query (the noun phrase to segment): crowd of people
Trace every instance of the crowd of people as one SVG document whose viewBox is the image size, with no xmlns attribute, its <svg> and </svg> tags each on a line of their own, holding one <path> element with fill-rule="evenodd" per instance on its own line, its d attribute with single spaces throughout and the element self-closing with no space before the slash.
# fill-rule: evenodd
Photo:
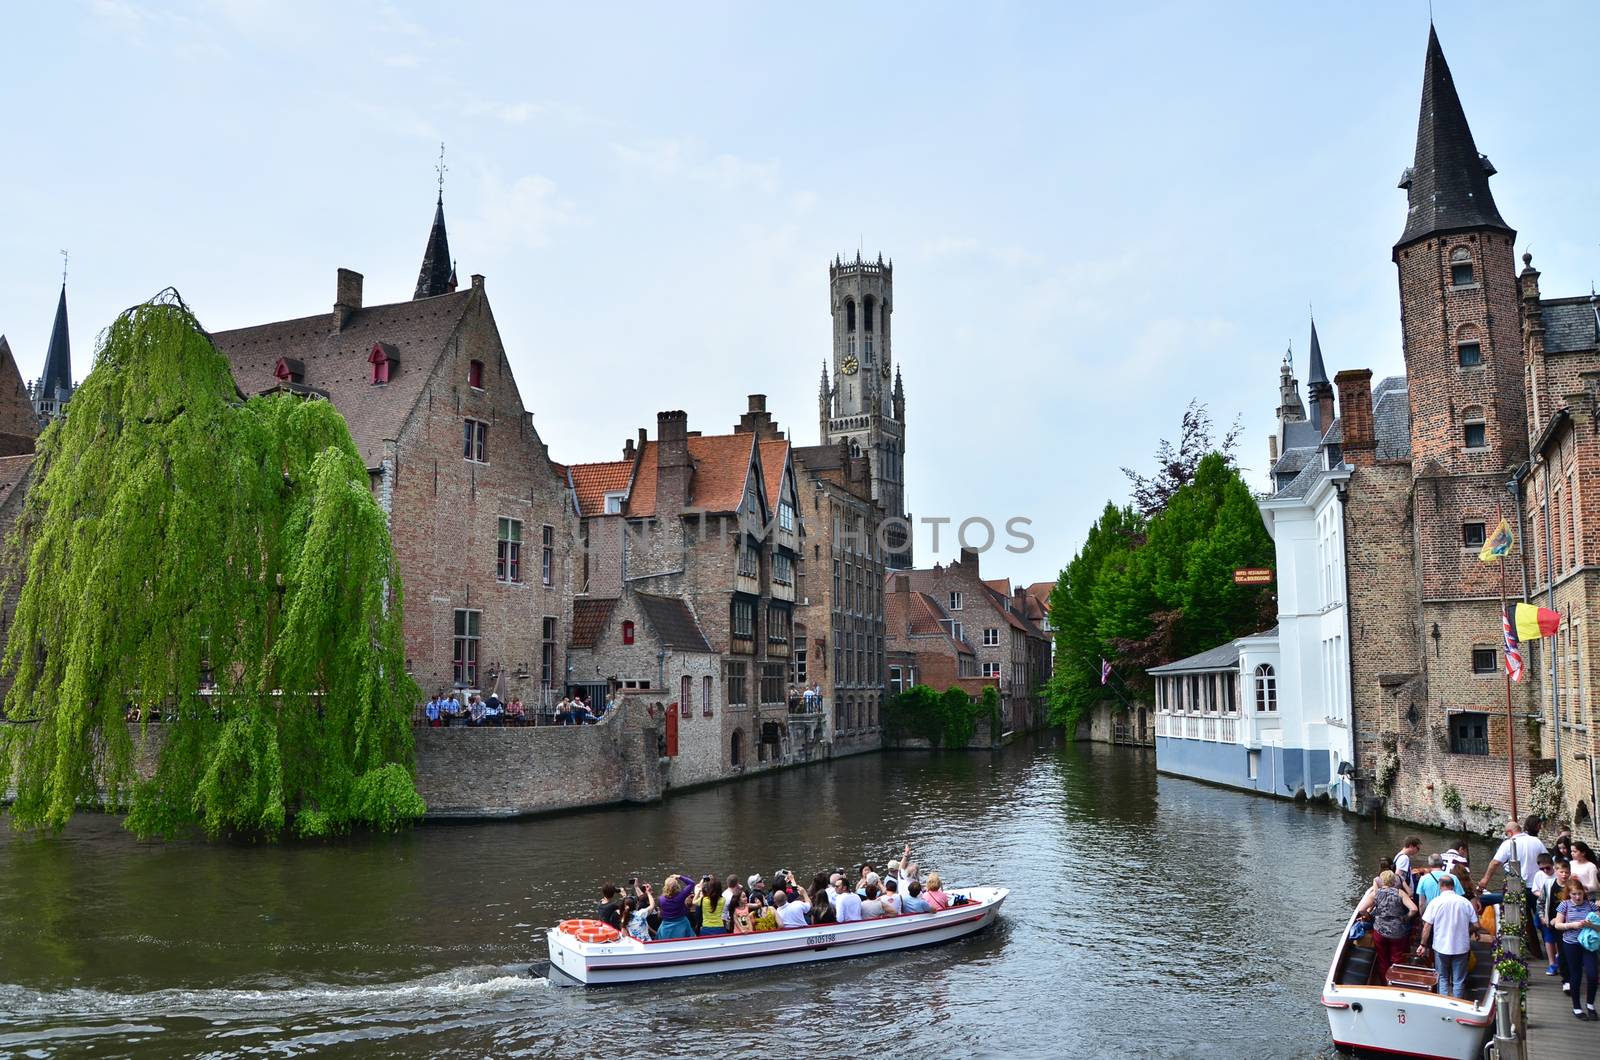
<svg viewBox="0 0 1600 1060">
<path fill-rule="evenodd" d="M 937 871 L 923 876 L 907 845 L 899 858 L 890 860 L 880 874 L 871 863 L 860 863 L 853 873 L 843 867 L 815 874 L 807 887 L 790 870 L 780 870 L 768 878 L 758 873 L 743 877 L 736 873 L 702 875 L 698 882 L 681 873 L 667 876 L 658 892 L 648 880 L 631 878 L 623 889 L 608 881 L 600 889 L 601 902 L 594 917 L 642 942 L 733 934 L 743 934 L 832 923 L 845 923 L 944 910 L 965 900 L 946 893 Z"/>
<path fill-rule="evenodd" d="M 570 725 L 596 723 L 600 717 L 583 693 L 563 696 L 549 713 L 541 717 L 538 712 L 528 710 L 518 695 L 505 702 L 492 692 L 487 698 L 473 692 L 464 699 L 455 691 L 446 691 L 429 699 L 422 709 L 421 721 L 431 728 L 462 724 L 473 726 L 520 726 L 538 724 L 553 724 Z"/>
<path fill-rule="evenodd" d="M 1439 993 L 1464 999 L 1472 937 L 1493 935 L 1492 908 L 1503 903 L 1504 893 L 1489 889 L 1499 873 L 1508 866 L 1524 880 L 1529 896 L 1531 942 L 1543 947 L 1549 976 L 1559 976 L 1577 1019 L 1600 1022 L 1595 1000 L 1600 984 L 1600 867 L 1590 846 L 1563 829 L 1550 848 L 1537 836 L 1543 822 L 1532 816 L 1524 822 L 1510 821 L 1488 868 L 1474 884 L 1471 876 L 1465 838 L 1444 851 L 1426 856 L 1426 866 L 1419 865 L 1421 838 L 1410 836 L 1369 887 L 1356 911 L 1371 927 L 1375 949 L 1374 983 L 1386 983 L 1389 969 L 1406 958 L 1417 917 L 1422 929 L 1415 954 L 1420 959 L 1432 950 Z"/>
</svg>

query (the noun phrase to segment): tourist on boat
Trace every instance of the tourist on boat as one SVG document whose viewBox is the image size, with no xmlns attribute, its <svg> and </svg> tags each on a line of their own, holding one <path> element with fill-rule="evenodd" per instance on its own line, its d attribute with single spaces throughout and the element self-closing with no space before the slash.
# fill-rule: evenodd
<svg viewBox="0 0 1600 1060">
<path fill-rule="evenodd" d="M 836 897 L 832 899 L 837 922 L 841 924 L 863 920 L 863 903 L 861 898 L 841 877 L 834 886 Z"/>
<path fill-rule="evenodd" d="M 926 900 L 932 911 L 941 911 L 949 907 L 949 897 L 942 889 L 942 881 L 938 872 L 931 872 L 927 879 L 927 886 L 923 891 L 921 897 Z"/>
<path fill-rule="evenodd" d="M 1421 942 L 1416 951 L 1418 957 L 1424 957 L 1431 943 L 1433 949 L 1439 994 L 1464 999 L 1471 937 L 1477 917 L 1470 902 L 1456 892 L 1456 878 L 1447 872 L 1438 878 L 1440 890 L 1437 897 L 1429 901 L 1423 913 L 1423 929 Z"/>
<path fill-rule="evenodd" d="M 776 919 L 780 927 L 787 928 L 805 927 L 808 923 L 808 915 L 811 903 L 808 895 L 804 889 L 794 885 L 800 896 L 793 900 L 789 900 L 787 892 L 779 891 L 774 895 L 773 904 Z M 792 874 L 788 882 L 793 883 Z"/>
<path fill-rule="evenodd" d="M 867 888 L 867 894 L 861 901 L 861 920 L 867 920 L 878 919 L 896 914 L 882 899 L 882 893 L 876 883 L 868 883 Z"/>
<path fill-rule="evenodd" d="M 1421 839 L 1414 834 L 1406 838 L 1400 851 L 1393 856 L 1392 863 L 1392 868 L 1397 878 L 1406 888 L 1410 888 L 1413 882 L 1412 859 L 1419 853 L 1421 846 Z"/>
<path fill-rule="evenodd" d="M 1449 876 L 1454 880 L 1453 874 L 1446 871 L 1443 866 L 1443 858 L 1441 854 L 1430 854 L 1427 859 L 1428 865 L 1427 869 L 1415 882 L 1414 891 L 1420 909 L 1425 910 L 1428 903 L 1439 896 L 1442 878 Z"/>
<path fill-rule="evenodd" d="M 895 878 L 891 877 L 883 881 L 883 891 L 879 899 L 884 905 L 887 915 L 899 916 L 903 913 L 901 897 L 898 891 L 899 884 Z"/>
<path fill-rule="evenodd" d="M 1404 959 L 1406 946 L 1410 933 L 1410 918 L 1418 913 L 1418 906 L 1399 883 L 1399 877 L 1394 870 L 1385 870 L 1379 874 L 1357 907 L 1357 915 L 1372 912 L 1373 918 L 1375 953 L 1373 984 L 1386 985 L 1386 976 L 1390 966 Z"/>
<path fill-rule="evenodd" d="M 1566 882 L 1569 877 L 1568 863 L 1564 860 L 1558 863 L 1547 855 L 1540 859 L 1540 872 L 1535 880 L 1533 910 L 1548 961 L 1546 975 L 1557 975 L 1563 965 L 1560 949 L 1560 935 L 1553 927 L 1555 910 L 1564 896 Z"/>
<path fill-rule="evenodd" d="M 699 935 L 704 936 L 729 934 L 724 917 L 729 906 L 715 877 L 707 876 L 696 888 L 696 903 L 700 911 Z"/>
<path fill-rule="evenodd" d="M 754 923 L 754 931 L 758 933 L 777 930 L 778 924 L 773 906 L 765 901 L 756 903 L 753 907 Z"/>
<path fill-rule="evenodd" d="M 1553 926 L 1562 933 L 1562 948 L 1566 963 L 1570 999 L 1575 1017 L 1592 1021 L 1600 1020 L 1596 1012 L 1597 989 L 1600 985 L 1600 948 L 1592 949 L 1583 944 L 1585 932 L 1600 946 L 1600 912 L 1591 893 L 1575 874 L 1567 880 L 1565 899 L 1558 905 Z M 1583 1007 L 1580 1007 L 1580 994 L 1583 994 Z"/>
<path fill-rule="evenodd" d="M 753 899 L 758 898 L 764 901 L 768 896 L 764 879 L 758 872 L 749 876 L 746 882 L 746 893 Z"/>
<path fill-rule="evenodd" d="M 750 898 L 742 891 L 734 898 L 730 914 L 732 925 L 732 933 L 736 935 L 753 933 L 754 928 L 754 920 L 750 907 Z"/>
<path fill-rule="evenodd" d="M 819 873 L 814 878 L 813 885 L 810 894 L 810 908 L 807 915 L 810 923 L 815 924 L 837 923 L 834 903 L 837 893 L 823 874 Z"/>
<path fill-rule="evenodd" d="M 1600 890 L 1600 866 L 1597 866 L 1595 854 L 1588 844 L 1580 839 L 1571 842 L 1570 874 L 1580 881 L 1591 895 Z"/>
<path fill-rule="evenodd" d="M 595 918 L 620 931 L 624 924 L 622 909 L 624 903 L 618 895 L 618 888 L 613 884 L 608 882 L 603 884 L 600 890 L 602 901 L 595 914 Z"/>
<path fill-rule="evenodd" d="M 694 937 L 694 931 L 688 916 L 688 909 L 694 882 L 685 876 L 674 874 L 665 880 L 657 902 L 661 920 L 657 933 L 657 939 L 679 939 Z"/>
<path fill-rule="evenodd" d="M 862 863 L 860 866 L 855 887 L 856 892 L 858 896 L 864 893 L 866 885 L 870 880 L 876 882 L 877 876 L 870 863 Z"/>
<path fill-rule="evenodd" d="M 637 881 L 635 885 L 635 895 L 627 900 L 625 908 L 627 932 L 630 937 L 642 942 L 651 941 L 650 922 L 650 915 L 657 912 L 657 907 L 651 886 L 647 881 Z"/>
<path fill-rule="evenodd" d="M 932 911 L 930 904 L 922 895 L 922 885 L 918 880 L 912 879 L 907 886 L 907 892 L 901 899 L 901 911 L 905 914 L 925 913 Z"/>
</svg>

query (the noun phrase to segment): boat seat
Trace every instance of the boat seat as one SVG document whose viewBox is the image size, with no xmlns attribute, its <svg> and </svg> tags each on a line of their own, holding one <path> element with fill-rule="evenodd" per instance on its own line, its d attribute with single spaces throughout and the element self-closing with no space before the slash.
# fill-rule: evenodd
<svg viewBox="0 0 1600 1060">
<path fill-rule="evenodd" d="M 1432 968 L 1403 964 L 1394 964 L 1387 971 L 1387 982 L 1388 986 L 1433 990 L 1437 987 L 1438 979 L 1436 971 Z"/>
<path fill-rule="evenodd" d="M 1369 984 L 1375 959 L 1375 950 L 1369 947 L 1353 947 L 1349 950 L 1344 967 L 1339 978 L 1339 984 L 1350 986 L 1364 986 Z"/>
</svg>

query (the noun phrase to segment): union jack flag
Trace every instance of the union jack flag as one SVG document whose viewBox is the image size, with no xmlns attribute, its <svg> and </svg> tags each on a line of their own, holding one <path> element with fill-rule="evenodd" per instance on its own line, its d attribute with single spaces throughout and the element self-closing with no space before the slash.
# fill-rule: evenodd
<svg viewBox="0 0 1600 1060">
<path fill-rule="evenodd" d="M 1523 672 L 1523 660 L 1509 609 L 1502 612 L 1503 630 L 1505 641 L 1505 666 L 1512 682 L 1520 683 Z"/>
</svg>

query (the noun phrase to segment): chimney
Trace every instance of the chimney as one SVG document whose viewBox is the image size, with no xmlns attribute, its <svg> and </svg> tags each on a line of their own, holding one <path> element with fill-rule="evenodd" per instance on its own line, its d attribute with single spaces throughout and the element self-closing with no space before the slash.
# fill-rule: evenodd
<svg viewBox="0 0 1600 1060">
<path fill-rule="evenodd" d="M 766 408 L 766 394 L 753 394 L 748 396 L 748 411 L 742 415 L 738 424 L 734 428 L 734 434 L 754 434 L 761 440 L 777 439 L 780 435 L 778 426 Z"/>
<path fill-rule="evenodd" d="M 965 568 L 970 567 L 972 573 L 976 576 L 979 572 L 979 553 L 973 549 L 961 547 L 959 558 L 954 565 L 959 565 Z"/>
<path fill-rule="evenodd" d="M 483 274 L 472 274 L 470 278 L 472 290 L 482 290 L 484 287 L 484 282 L 485 278 Z"/>
<path fill-rule="evenodd" d="M 680 410 L 658 412 L 657 421 L 657 498 L 656 505 L 658 514 L 680 513 L 688 505 L 690 479 L 692 468 L 688 447 L 687 414 Z"/>
<path fill-rule="evenodd" d="M 1279 458 L 1278 441 L 1276 433 L 1268 436 L 1269 454 L 1269 465 L 1275 465 Z"/>
<path fill-rule="evenodd" d="M 336 332 L 343 330 L 351 316 L 363 307 L 363 275 L 347 268 L 338 268 L 336 276 L 336 300 L 334 306 L 334 328 Z"/>
<path fill-rule="evenodd" d="M 1342 415 L 1342 447 L 1345 461 L 1353 467 L 1371 467 L 1375 461 L 1375 441 L 1371 384 L 1372 372 L 1368 369 L 1353 369 L 1339 372 L 1334 379 L 1339 395 L 1338 401 Z"/>
<path fill-rule="evenodd" d="M 894 589 L 895 593 L 903 595 L 908 595 L 910 591 L 910 576 L 902 574 L 894 577 L 895 584 Z"/>
<path fill-rule="evenodd" d="M 622 458 L 627 461 L 632 461 L 636 454 L 635 443 L 633 438 L 627 438 L 623 448 Z"/>
<path fill-rule="evenodd" d="M 1313 419 L 1319 431 L 1325 433 L 1330 427 L 1335 417 L 1335 408 L 1334 389 L 1324 382 L 1319 384 L 1312 384 L 1308 387 L 1309 395 L 1313 405 Z"/>
</svg>

